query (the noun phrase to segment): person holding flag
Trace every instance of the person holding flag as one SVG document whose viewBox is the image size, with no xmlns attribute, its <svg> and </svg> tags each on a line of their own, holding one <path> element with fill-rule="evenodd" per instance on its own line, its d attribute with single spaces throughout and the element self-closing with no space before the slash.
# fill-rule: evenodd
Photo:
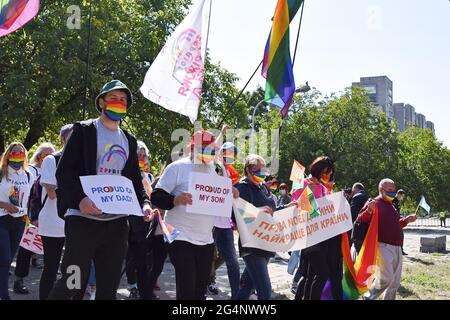
<svg viewBox="0 0 450 320">
<path fill-rule="evenodd" d="M 396 196 L 396 187 L 394 181 L 386 178 L 380 181 L 378 188 L 379 194 L 377 197 L 365 204 L 358 216 L 357 221 L 368 222 L 374 223 L 371 220 L 375 209 L 378 213 L 378 243 L 377 248 L 379 257 L 378 262 L 379 272 L 377 272 L 372 286 L 367 293 L 363 295 L 363 299 L 374 300 L 384 293 L 384 300 L 394 300 L 400 284 L 402 269 L 402 250 L 401 248 L 403 235 L 402 230 L 407 224 L 413 222 L 417 219 L 417 215 L 410 215 L 404 218 L 400 218 L 400 215 L 392 203 Z"/>
<path fill-rule="evenodd" d="M 320 300 L 324 286 L 330 279 L 332 296 L 336 300 L 342 300 L 343 296 L 342 281 L 342 265 L 341 242 L 341 234 L 334 237 L 307 248 L 303 250 L 301 255 L 304 260 L 301 263 L 305 277 L 298 286 L 299 296 L 303 289 L 303 300 Z M 304 189 L 310 189 L 316 200 L 330 193 L 331 187 L 334 183 L 335 167 L 333 160 L 327 156 L 322 156 L 315 159 L 311 164 L 309 169 L 311 174 L 304 182 Z M 302 297 L 297 296 L 298 300 Z"/>
</svg>

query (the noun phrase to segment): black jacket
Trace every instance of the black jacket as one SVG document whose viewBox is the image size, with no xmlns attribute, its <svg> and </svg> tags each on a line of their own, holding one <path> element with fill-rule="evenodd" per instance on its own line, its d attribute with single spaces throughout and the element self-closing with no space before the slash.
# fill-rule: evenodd
<svg viewBox="0 0 450 320">
<path fill-rule="evenodd" d="M 266 196 L 265 192 L 259 187 L 253 184 L 248 182 L 247 179 L 235 185 L 239 192 L 241 198 L 250 203 L 256 207 L 260 207 L 267 206 L 271 207 L 273 211 L 277 210 L 275 202 L 271 198 Z M 238 244 L 240 255 L 242 256 L 246 254 L 253 254 L 259 256 L 266 257 L 270 258 L 275 256 L 274 252 L 264 250 L 255 248 L 245 247 L 242 246 L 240 238 L 239 239 Z M 235 222 L 234 211 L 233 213 L 233 219 Z"/>
<path fill-rule="evenodd" d="M 59 217 L 64 219 L 64 215 L 69 208 L 74 209 L 79 209 L 79 204 L 86 195 L 83 190 L 80 180 L 80 176 L 93 175 L 97 175 L 97 133 L 93 118 L 89 120 L 74 124 L 73 130 L 72 134 L 67 143 L 57 167 L 56 176 L 58 187 L 56 191 L 58 200 L 57 203 Z M 126 131 L 122 129 L 129 143 L 129 155 L 121 174 L 132 181 L 140 206 L 149 201 L 143 186 L 137 156 L 137 142 L 135 138 Z"/>
<path fill-rule="evenodd" d="M 351 200 L 350 204 L 351 210 L 352 222 L 354 223 L 360 211 L 369 198 L 369 196 L 366 191 L 362 190 L 354 195 Z"/>
</svg>

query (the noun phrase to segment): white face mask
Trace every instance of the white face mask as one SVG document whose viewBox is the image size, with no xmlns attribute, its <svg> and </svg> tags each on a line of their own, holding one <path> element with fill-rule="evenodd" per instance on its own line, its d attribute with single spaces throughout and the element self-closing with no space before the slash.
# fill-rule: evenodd
<svg viewBox="0 0 450 320">
<path fill-rule="evenodd" d="M 286 195 L 286 190 L 282 189 L 281 188 L 280 193 L 283 197 L 284 196 Z"/>
</svg>

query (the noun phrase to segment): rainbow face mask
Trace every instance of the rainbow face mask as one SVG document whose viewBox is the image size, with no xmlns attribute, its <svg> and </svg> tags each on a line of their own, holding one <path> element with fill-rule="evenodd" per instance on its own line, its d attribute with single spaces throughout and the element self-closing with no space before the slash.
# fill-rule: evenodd
<svg viewBox="0 0 450 320">
<path fill-rule="evenodd" d="M 385 192 L 385 194 L 384 199 L 389 202 L 392 202 L 395 198 L 396 196 L 396 192 Z"/>
<path fill-rule="evenodd" d="M 146 165 L 145 159 L 144 158 L 140 158 L 139 161 L 139 167 L 141 171 L 145 171 Z"/>
<path fill-rule="evenodd" d="M 267 183 L 267 187 L 268 186 L 270 190 L 275 191 L 278 189 L 278 183 L 276 182 L 270 182 L 272 183 Z"/>
<path fill-rule="evenodd" d="M 249 178 L 257 185 L 258 185 L 264 181 L 267 176 L 267 175 L 260 171 L 258 171 L 250 174 Z"/>
<path fill-rule="evenodd" d="M 119 121 L 125 117 L 127 112 L 127 104 L 123 102 L 118 101 L 110 102 L 106 102 L 105 114 L 112 120 L 115 121 Z"/>
<path fill-rule="evenodd" d="M 11 152 L 9 158 L 8 162 L 11 167 L 16 170 L 19 170 L 23 165 L 25 161 L 25 153 L 20 151 L 21 152 Z"/>
<path fill-rule="evenodd" d="M 215 150 L 210 148 L 200 148 L 195 151 L 195 156 L 196 160 L 197 160 L 204 164 L 208 164 L 215 160 Z"/>
<path fill-rule="evenodd" d="M 321 183 L 324 184 L 324 185 L 329 183 L 330 179 L 328 176 L 322 175 L 319 180 L 320 180 Z"/>
<path fill-rule="evenodd" d="M 230 155 L 226 154 L 223 157 L 224 163 L 228 165 L 230 165 L 234 162 L 236 157 L 234 155 Z"/>
</svg>

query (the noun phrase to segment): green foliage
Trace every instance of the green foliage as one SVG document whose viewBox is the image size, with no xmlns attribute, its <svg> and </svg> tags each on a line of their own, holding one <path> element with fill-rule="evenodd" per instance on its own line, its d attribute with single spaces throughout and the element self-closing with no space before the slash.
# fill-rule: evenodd
<svg viewBox="0 0 450 320">
<path fill-rule="evenodd" d="M 98 116 L 93 102 L 103 84 L 115 78 L 124 81 L 134 93 L 135 103 L 122 125 L 147 144 L 150 150 L 153 165 L 165 163 L 175 143 L 170 140 L 174 129 L 184 128 L 192 131 L 192 125 L 187 118 L 149 102 L 139 92 L 148 67 L 161 49 L 167 37 L 184 16 L 191 0 L 105 0 L 93 2 L 92 37 L 89 76 L 85 78 L 87 50 L 89 1 L 55 0 L 42 2 L 40 14 L 24 28 L 0 39 L 0 149 L 13 140 L 23 141 L 26 147 L 33 150 L 40 142 L 49 141 L 56 143 L 59 130 L 62 125 L 82 120 L 86 79 L 88 84 L 86 119 Z M 307 166 L 316 156 L 329 155 L 337 162 L 336 189 L 350 186 L 357 181 L 364 183 L 372 195 L 376 195 L 378 182 L 383 178 L 390 177 L 407 192 L 406 207 L 413 209 L 423 194 L 434 210 L 450 209 L 450 151 L 439 143 L 429 130 L 410 129 L 402 133 L 371 105 L 365 93 L 357 88 L 351 88 L 338 95 L 324 97 L 316 90 L 295 97 L 287 119 L 282 121 L 278 109 L 262 103 L 256 111 L 255 128 L 257 132 L 266 129 L 281 130 L 279 180 L 288 181 L 293 158 Z M 232 128 L 250 130 L 254 108 L 264 97 L 264 90 L 260 88 L 246 93 L 233 105 L 240 91 L 236 86 L 237 77 L 219 64 L 214 64 L 207 57 L 202 101 L 199 118 L 204 129 L 217 128 L 222 119 Z M 81 7 L 81 29 L 68 29 L 67 21 L 71 14 L 66 11 L 71 4 Z M 251 142 L 245 139 L 243 153 L 247 153 Z"/>
</svg>

